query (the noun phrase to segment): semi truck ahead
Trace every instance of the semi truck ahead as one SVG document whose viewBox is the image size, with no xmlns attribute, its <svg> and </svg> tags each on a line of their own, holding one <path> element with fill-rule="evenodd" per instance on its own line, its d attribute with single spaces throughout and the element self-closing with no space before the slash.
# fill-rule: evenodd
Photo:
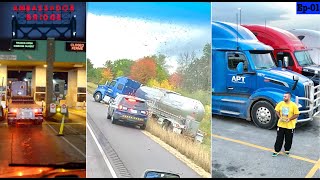
<svg viewBox="0 0 320 180">
<path fill-rule="evenodd" d="M 267 26 L 259 25 L 241 25 L 243 26 L 251 31 L 256 36 L 258 40 L 267 45 L 269 45 L 274 49 L 273 53 L 276 60 L 282 60 L 286 68 L 290 70 L 294 71 L 307 77 L 314 81 L 315 85 L 320 84 L 320 66 L 314 63 L 309 53 L 309 49 L 302 43 L 298 37 L 288 31 L 279 28 Z M 274 62 L 277 63 L 277 61 Z"/>
<path fill-rule="evenodd" d="M 129 95 L 133 95 L 137 89 L 141 86 L 141 83 L 138 82 L 127 77 L 118 77 L 110 82 L 106 82 L 106 84 L 104 85 L 98 85 L 97 89 L 94 91 L 93 96 L 94 100 L 97 102 L 99 102 L 103 100 L 104 102 L 109 103 L 111 99 L 115 99 L 118 94 Z"/>
<path fill-rule="evenodd" d="M 29 95 L 28 90 L 28 85 L 26 81 L 12 81 L 10 87 L 10 98 L 8 99 L 8 103 L 7 107 L 8 111 L 6 117 L 9 126 L 17 123 L 18 122 L 32 122 L 32 123 L 37 125 L 42 124 L 43 120 L 43 108 L 35 103 L 33 97 Z"/>
<path fill-rule="evenodd" d="M 312 121 L 314 117 L 320 111 L 318 110 L 320 103 L 319 86 L 315 87 L 313 82 L 308 78 L 295 72 L 281 68 L 281 61 L 277 67 L 272 56 L 273 48 L 260 42 L 252 32 L 242 26 L 230 23 L 220 22 L 213 22 L 212 27 L 212 113 L 215 114 L 245 119 L 249 121 L 253 121 L 255 125 L 261 128 L 271 129 L 277 125 L 277 118 L 274 108 L 276 104 L 283 100 L 283 94 L 290 91 L 292 95 L 292 101 L 296 102 L 301 113 L 298 118 L 298 123 L 303 122 Z"/>
<path fill-rule="evenodd" d="M 142 86 L 136 91 L 135 96 L 141 98 L 146 99 L 149 110 L 149 114 L 155 117 L 157 121 L 164 129 L 172 131 L 179 134 L 183 134 L 190 137 L 199 142 L 202 142 L 204 137 L 203 133 L 199 130 L 199 126 L 204 117 L 205 111 L 203 104 L 197 100 L 182 96 L 178 93 L 170 91 L 163 89 L 147 87 L 148 86 Z"/>
<path fill-rule="evenodd" d="M 290 32 L 300 39 L 302 42 L 309 50 L 310 55 L 315 64 L 320 65 L 320 31 L 305 29 L 293 29 L 291 30 L 287 30 Z"/>
</svg>

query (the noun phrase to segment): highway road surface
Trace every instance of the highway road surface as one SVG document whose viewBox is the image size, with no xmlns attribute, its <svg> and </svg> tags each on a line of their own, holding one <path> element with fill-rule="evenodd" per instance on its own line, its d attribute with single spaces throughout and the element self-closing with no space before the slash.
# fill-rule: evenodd
<svg viewBox="0 0 320 180">
<path fill-rule="evenodd" d="M 176 173 L 180 174 L 181 177 L 190 177 L 200 178 L 200 176 L 185 164 L 163 148 L 147 136 L 137 127 L 122 125 L 115 125 L 106 117 L 107 109 L 107 105 L 105 104 L 94 102 L 92 95 L 88 94 L 87 99 L 87 150 L 88 154 L 87 161 L 87 177 L 104 177 L 108 178 L 117 177 L 141 177 L 146 169 L 153 169 Z"/>
<path fill-rule="evenodd" d="M 0 176 L 3 177 L 15 171 L 20 172 L 27 168 L 21 167 L 10 167 L 9 164 L 23 164 L 27 165 L 34 164 L 40 165 L 45 164 L 53 164 L 71 162 L 85 162 L 86 148 L 85 129 L 85 117 L 80 117 L 76 115 L 70 115 L 73 120 L 66 122 L 64 130 L 64 136 L 57 136 L 59 131 L 60 125 L 59 123 L 55 122 L 44 121 L 42 125 L 20 124 L 11 127 L 7 125 L 6 121 L 0 122 Z"/>
</svg>

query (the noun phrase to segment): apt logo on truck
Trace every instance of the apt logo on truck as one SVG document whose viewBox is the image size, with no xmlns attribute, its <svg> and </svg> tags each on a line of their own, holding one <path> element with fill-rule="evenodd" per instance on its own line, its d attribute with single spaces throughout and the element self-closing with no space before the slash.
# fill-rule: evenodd
<svg viewBox="0 0 320 180">
<path fill-rule="evenodd" d="M 233 84 L 234 83 L 238 83 L 245 84 L 245 77 L 241 76 L 233 76 L 232 79 Z"/>
</svg>

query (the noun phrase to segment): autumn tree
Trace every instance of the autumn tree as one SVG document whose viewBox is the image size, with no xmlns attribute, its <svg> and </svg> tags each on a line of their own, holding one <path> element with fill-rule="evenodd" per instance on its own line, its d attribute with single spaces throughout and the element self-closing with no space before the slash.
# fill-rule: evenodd
<svg viewBox="0 0 320 180">
<path fill-rule="evenodd" d="M 135 62 L 134 63 L 131 67 L 130 76 L 133 79 L 140 82 L 140 83 L 145 84 L 149 81 L 148 80 L 156 78 L 156 64 L 155 60 L 149 57 L 145 57 L 145 58 L 140 59 Z"/>
<path fill-rule="evenodd" d="M 175 87 L 176 88 L 180 88 L 181 86 L 182 81 L 182 77 L 181 74 L 180 74 L 176 72 L 172 74 L 169 79 L 169 83 Z"/>
<path fill-rule="evenodd" d="M 113 76 L 112 72 L 110 68 L 103 68 L 102 73 L 102 77 L 100 81 L 100 84 L 105 84 L 106 81 L 112 81 L 113 77 Z"/>
</svg>

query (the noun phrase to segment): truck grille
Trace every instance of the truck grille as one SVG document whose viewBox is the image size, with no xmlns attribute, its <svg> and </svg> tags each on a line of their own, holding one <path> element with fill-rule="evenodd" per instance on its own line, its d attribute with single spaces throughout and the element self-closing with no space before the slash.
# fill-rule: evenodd
<svg viewBox="0 0 320 180">
<path fill-rule="evenodd" d="M 310 99 L 311 84 L 307 83 L 304 84 L 305 96 L 306 98 Z M 309 101 L 305 101 L 305 104 L 308 109 L 310 105 L 310 102 Z"/>
</svg>

